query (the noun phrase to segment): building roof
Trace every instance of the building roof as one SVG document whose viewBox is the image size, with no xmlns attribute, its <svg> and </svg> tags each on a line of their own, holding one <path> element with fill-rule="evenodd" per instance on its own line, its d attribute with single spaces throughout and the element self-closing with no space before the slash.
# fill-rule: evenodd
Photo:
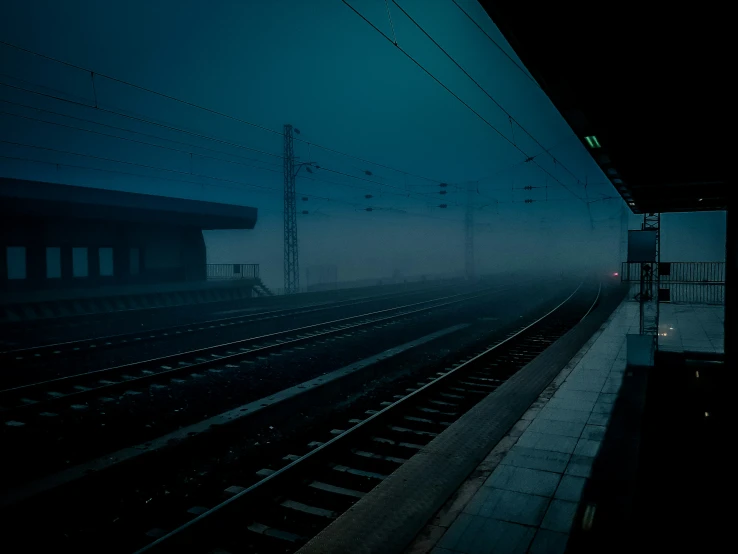
<svg viewBox="0 0 738 554">
<path fill-rule="evenodd" d="M 0 178 L 0 214 L 37 217 L 66 217 L 77 218 L 193 226 L 204 230 L 221 229 L 253 229 L 257 219 L 257 208 L 251 207 L 102 189 L 6 178 Z"/>
<path fill-rule="evenodd" d="M 688 10 L 645 9 L 642 4 L 563 3 L 539 2 L 531 13 L 529 3 L 512 0 L 479 0 L 482 5 L 528 69 L 635 213 L 726 209 L 728 198 L 728 174 L 732 172 L 731 136 L 728 115 L 732 92 L 730 62 L 731 18 L 715 4 L 694 5 Z M 585 137 L 596 137 L 591 146 Z"/>
</svg>

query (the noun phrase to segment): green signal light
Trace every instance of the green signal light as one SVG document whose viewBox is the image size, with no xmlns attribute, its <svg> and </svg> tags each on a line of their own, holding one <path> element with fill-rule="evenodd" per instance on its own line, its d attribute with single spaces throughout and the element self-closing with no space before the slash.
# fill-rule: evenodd
<svg viewBox="0 0 738 554">
<path fill-rule="evenodd" d="M 585 140 L 590 148 L 596 149 L 597 148 L 601 148 L 601 146 L 596 136 L 592 135 L 593 136 L 587 136 L 586 135 Z"/>
</svg>

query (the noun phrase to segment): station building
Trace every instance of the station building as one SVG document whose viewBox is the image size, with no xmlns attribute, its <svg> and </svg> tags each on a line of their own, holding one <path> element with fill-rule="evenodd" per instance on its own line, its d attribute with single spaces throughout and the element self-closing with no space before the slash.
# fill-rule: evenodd
<svg viewBox="0 0 738 554">
<path fill-rule="evenodd" d="M 179 294 L 181 302 L 186 303 L 187 292 L 207 289 L 206 298 L 218 297 L 224 289 L 238 297 L 251 295 L 254 286 L 264 291 L 258 278 L 258 265 L 235 264 L 224 273 L 222 268 L 209 267 L 206 262 L 206 250 L 202 231 L 218 229 L 253 229 L 257 221 L 257 209 L 252 207 L 25 180 L 2 178 L 0 184 L 0 302 L 4 306 L 16 305 L 9 317 L 25 318 L 21 314 L 41 316 L 45 309 L 28 305 L 50 302 L 117 296 L 132 296 L 171 292 Z M 237 279 L 207 279 L 211 276 L 239 277 Z"/>
</svg>

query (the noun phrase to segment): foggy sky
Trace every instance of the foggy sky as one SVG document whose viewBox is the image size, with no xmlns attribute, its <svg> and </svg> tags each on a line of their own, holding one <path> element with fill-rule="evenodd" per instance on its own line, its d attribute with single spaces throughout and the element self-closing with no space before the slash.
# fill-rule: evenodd
<svg viewBox="0 0 738 554">
<path fill-rule="evenodd" d="M 297 177 L 298 201 L 301 265 L 337 263 L 340 279 L 462 270 L 465 182 L 475 181 L 476 255 L 481 271 L 534 264 L 566 265 L 586 260 L 616 265 L 620 240 L 622 200 L 604 200 L 587 205 L 547 176 L 436 83 L 339 0 L 268 0 L 258 1 L 132 0 L 125 2 L 29 0 L 8 2 L 0 26 L 0 40 L 199 105 L 277 132 L 271 132 L 166 99 L 99 76 L 74 69 L 0 45 L 1 83 L 71 100 L 67 102 L 0 85 L 0 139 L 44 148 L 0 144 L 0 175 L 254 206 L 260 211 L 256 230 L 205 233 L 210 262 L 260 262 L 267 285 L 279 287 L 282 279 L 282 125 L 290 122 L 302 131 L 294 145 L 297 157 L 327 168 Z M 580 197 L 592 200 L 618 195 L 538 86 L 506 56 L 519 60 L 481 8 L 472 0 L 459 2 L 500 46 L 493 44 L 448 0 L 403 0 L 399 3 L 527 130 L 556 157 L 541 154 L 536 161 Z M 456 68 L 391 2 L 392 29 L 382 0 L 353 0 L 352 5 L 406 50 L 529 156 L 542 150 Z M 688 232 L 696 254 L 680 251 L 693 259 L 720 236 L 720 215 L 710 214 Z M 447 196 L 439 196 L 437 183 L 328 151 L 321 146 L 451 185 Z M 31 120 L 41 119 L 166 146 L 159 148 Z M 34 109 L 38 108 L 161 137 L 154 139 Z M 165 125 L 216 138 L 218 142 L 167 129 Z M 101 108 L 162 124 L 156 126 L 94 108 Z M 51 150 L 62 150 L 128 162 L 114 162 Z M 679 228 L 679 216 L 672 216 L 674 234 Z M 167 142 L 167 138 L 197 146 Z"/>
</svg>

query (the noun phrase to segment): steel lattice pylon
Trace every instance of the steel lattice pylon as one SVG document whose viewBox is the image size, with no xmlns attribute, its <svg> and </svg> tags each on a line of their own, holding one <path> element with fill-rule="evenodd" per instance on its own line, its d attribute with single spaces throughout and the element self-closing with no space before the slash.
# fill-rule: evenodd
<svg viewBox="0 0 738 554">
<path fill-rule="evenodd" d="M 660 213 L 645 213 L 641 230 L 650 230 L 656 232 L 656 243 L 655 262 L 641 263 L 641 272 L 639 297 L 640 303 L 640 334 L 658 335 L 659 315 L 659 298 L 660 278 L 659 273 L 660 251 Z"/>
<path fill-rule="evenodd" d="M 291 294 L 299 292 L 299 258 L 297 228 L 297 217 L 294 160 L 293 139 L 293 126 L 288 124 L 284 126 L 284 158 L 283 162 L 284 178 L 284 284 L 285 294 Z"/>
</svg>

